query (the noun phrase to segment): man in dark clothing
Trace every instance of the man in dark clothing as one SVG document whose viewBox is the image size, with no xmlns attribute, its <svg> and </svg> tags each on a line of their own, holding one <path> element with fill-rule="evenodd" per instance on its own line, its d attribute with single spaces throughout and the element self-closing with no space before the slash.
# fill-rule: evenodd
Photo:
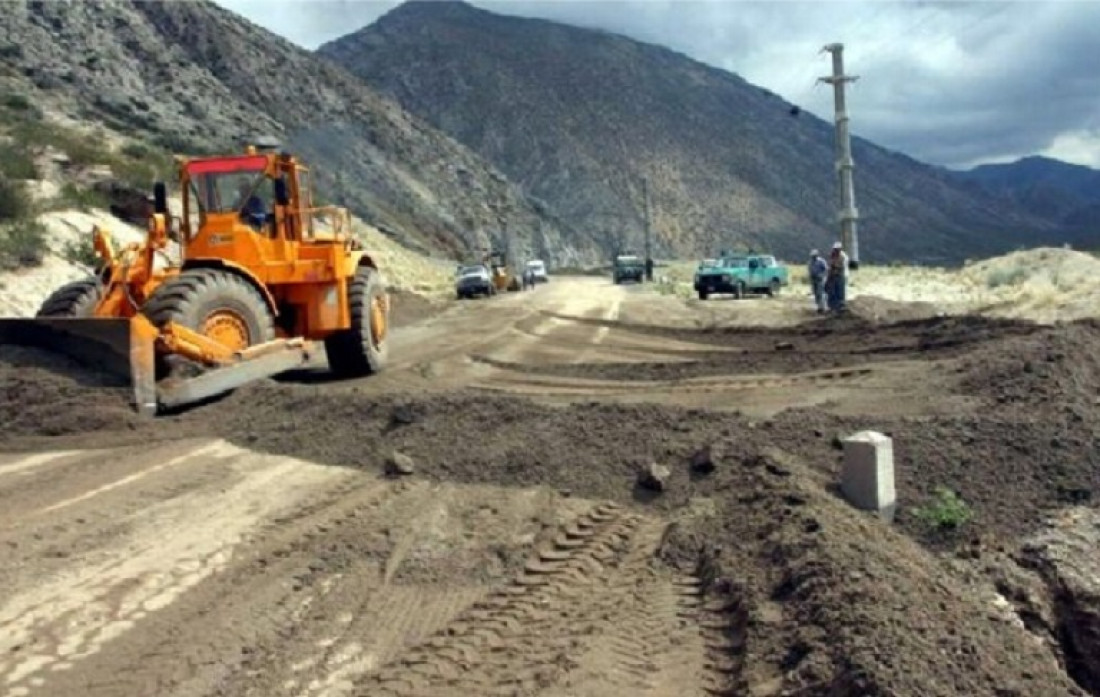
<svg viewBox="0 0 1100 697">
<path fill-rule="evenodd" d="M 257 232 L 261 231 L 266 221 L 267 217 L 264 202 L 257 194 L 251 192 L 249 184 L 242 181 L 238 188 L 238 204 L 240 208 L 240 217 L 242 221 L 250 226 Z"/>
<path fill-rule="evenodd" d="M 816 308 L 818 313 L 821 314 L 826 312 L 826 306 L 825 283 L 828 265 L 824 258 L 822 258 L 818 250 L 815 249 L 810 252 L 810 259 L 808 265 L 808 271 Z"/>
</svg>

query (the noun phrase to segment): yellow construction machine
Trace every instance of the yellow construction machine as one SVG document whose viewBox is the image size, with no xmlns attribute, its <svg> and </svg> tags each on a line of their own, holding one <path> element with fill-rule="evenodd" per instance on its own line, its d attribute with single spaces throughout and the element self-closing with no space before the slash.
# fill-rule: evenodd
<svg viewBox="0 0 1100 697">
<path fill-rule="evenodd" d="M 323 346 L 331 371 L 342 377 L 366 376 L 382 369 L 386 359 L 389 300 L 377 264 L 352 237 L 346 208 L 313 206 L 308 167 L 270 142 L 247 146 L 242 154 L 178 160 L 182 215 L 172 219 L 168 210 L 166 185 L 159 181 L 154 187 L 153 208 L 144 242 L 115 250 L 108 232 L 96 226 L 92 233 L 100 267 L 94 276 L 62 286 L 46 299 L 34 319 L 0 319 L 0 342 L 27 345 L 62 352 L 85 364 L 123 376 L 132 385 L 134 407 L 146 415 L 198 402 L 250 382 L 310 364 Z M 179 245 L 179 260 L 168 259 L 166 249 L 171 238 Z"/>
<path fill-rule="evenodd" d="M 500 251 L 492 251 L 485 257 L 484 262 L 490 269 L 494 286 L 498 292 L 508 291 L 512 292 L 522 290 L 520 277 L 512 272 L 508 265 L 504 253 Z"/>
</svg>

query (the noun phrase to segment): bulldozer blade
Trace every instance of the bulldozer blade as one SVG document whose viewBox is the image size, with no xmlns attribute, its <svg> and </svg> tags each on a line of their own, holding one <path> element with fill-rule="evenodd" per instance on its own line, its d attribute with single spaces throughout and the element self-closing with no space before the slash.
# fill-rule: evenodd
<svg viewBox="0 0 1100 697">
<path fill-rule="evenodd" d="M 270 377 L 289 370 L 306 366 L 312 358 L 310 347 L 306 344 L 287 343 L 282 346 L 274 346 L 265 352 L 253 357 L 242 358 L 239 362 L 213 368 L 195 377 L 181 378 L 168 378 L 157 384 L 157 400 L 162 408 L 167 409 L 182 407 L 224 394 L 248 383 Z"/>
<path fill-rule="evenodd" d="M 68 356 L 81 365 L 101 373 L 117 377 L 120 386 L 128 386 L 132 391 L 132 405 L 140 414 L 151 415 L 156 414 L 155 352 L 156 329 L 143 317 L 139 316 L 133 319 L 119 318 L 0 318 L 0 344 L 17 345 L 41 349 Z"/>
</svg>

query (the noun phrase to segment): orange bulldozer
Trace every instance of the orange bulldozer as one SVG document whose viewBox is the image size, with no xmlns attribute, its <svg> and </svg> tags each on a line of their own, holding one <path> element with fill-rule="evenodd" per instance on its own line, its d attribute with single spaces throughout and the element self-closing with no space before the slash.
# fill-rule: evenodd
<svg viewBox="0 0 1100 697">
<path fill-rule="evenodd" d="M 179 160 L 182 215 L 173 219 L 168 212 L 166 184 L 157 182 L 145 240 L 116 251 L 106 230 L 94 228 L 94 249 L 101 266 L 95 275 L 60 287 L 44 301 L 34 319 L 0 318 L 0 343 L 18 344 L 62 352 L 89 366 L 119 375 L 132 386 L 134 409 L 148 415 L 199 402 L 248 383 L 310 364 L 323 347 L 330 370 L 342 378 L 366 376 L 381 371 L 386 361 L 389 301 L 378 266 L 351 235 L 350 219 L 344 207 L 313 207 L 308 168 L 273 143 L 249 145 L 242 154 Z M 170 239 L 179 245 L 179 260 L 172 260 L 166 252 Z"/>
</svg>

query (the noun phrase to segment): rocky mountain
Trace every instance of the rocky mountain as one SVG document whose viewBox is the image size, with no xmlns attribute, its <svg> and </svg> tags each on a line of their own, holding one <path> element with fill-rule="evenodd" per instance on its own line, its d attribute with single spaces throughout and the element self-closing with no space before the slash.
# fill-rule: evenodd
<svg viewBox="0 0 1100 697">
<path fill-rule="evenodd" d="M 593 244 L 586 236 L 558 223 L 541 202 L 532 200 L 503 174 L 474 153 L 373 91 L 347 72 L 205 0 L 186 2 L 6 2 L 0 17 L 0 92 L 36 106 L 46 118 L 83 124 L 97 122 L 113 130 L 188 154 L 230 147 L 236 151 L 247 138 L 270 134 L 304 157 L 329 199 L 344 203 L 368 222 L 410 246 L 444 251 L 457 257 L 490 243 L 510 247 L 515 255 L 539 254 L 560 264 L 591 260 Z"/>
<path fill-rule="evenodd" d="M 954 174 L 961 180 L 975 183 L 987 191 L 1026 206 L 1035 211 L 1070 225 L 1091 231 L 1096 242 L 1100 244 L 1100 170 L 1041 156 L 1031 156 L 1009 163 L 983 165 Z"/>
<path fill-rule="evenodd" d="M 608 33 L 539 20 L 499 15 L 450 1 L 404 3 L 364 29 L 323 45 L 318 52 L 485 157 L 560 215 L 571 227 L 599 234 L 605 253 L 621 245 L 641 249 L 644 216 L 643 179 L 648 185 L 655 247 L 661 255 L 691 257 L 738 245 L 770 249 L 791 258 L 802 258 L 809 246 L 827 244 L 837 236 L 833 125 L 805 112 L 795 115 L 791 104 L 729 72 L 712 68 L 672 51 Z M 946 263 L 1026 245 L 1064 242 L 1066 233 L 1060 224 L 981 188 L 963 186 L 949 173 L 854 137 L 856 199 L 861 218 L 862 261 L 915 260 Z M 853 126 L 859 131 L 858 99 L 854 99 Z M 899 114 L 902 119 L 920 119 L 919 115 Z"/>
</svg>

